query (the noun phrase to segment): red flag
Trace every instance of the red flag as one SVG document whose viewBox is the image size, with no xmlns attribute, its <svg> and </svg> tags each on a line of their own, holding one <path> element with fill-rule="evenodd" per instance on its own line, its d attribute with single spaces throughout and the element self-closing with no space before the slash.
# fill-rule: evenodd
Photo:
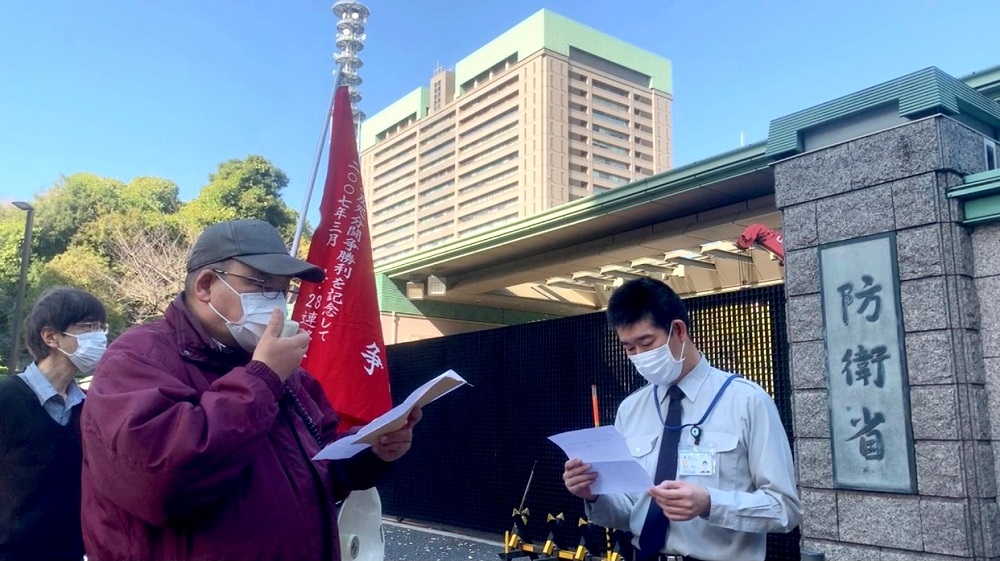
<svg viewBox="0 0 1000 561">
<path fill-rule="evenodd" d="M 312 340 L 301 365 L 320 381 L 332 406 L 341 418 L 340 431 L 366 424 L 392 407 L 386 359 L 376 293 L 370 235 L 348 88 L 341 85 L 336 92 L 327 176 L 320 208 L 320 222 L 312 238 L 307 261 L 326 269 L 326 278 L 320 283 L 303 282 L 291 316 L 302 328 L 311 332 Z"/>
</svg>

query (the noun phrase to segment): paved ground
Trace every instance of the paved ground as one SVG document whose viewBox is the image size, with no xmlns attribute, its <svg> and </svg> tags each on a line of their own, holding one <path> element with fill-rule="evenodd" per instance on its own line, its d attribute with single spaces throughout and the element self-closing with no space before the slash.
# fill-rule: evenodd
<svg viewBox="0 0 1000 561">
<path fill-rule="evenodd" d="M 458 535 L 453 533 L 393 523 L 384 523 L 385 539 L 385 561 L 499 561 L 498 553 L 503 550 L 498 536 L 496 542 L 475 537 Z"/>
</svg>

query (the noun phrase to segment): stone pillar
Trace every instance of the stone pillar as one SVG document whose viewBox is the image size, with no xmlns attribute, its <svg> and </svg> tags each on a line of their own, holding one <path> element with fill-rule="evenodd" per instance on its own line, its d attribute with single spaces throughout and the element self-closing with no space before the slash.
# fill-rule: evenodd
<svg viewBox="0 0 1000 561">
<path fill-rule="evenodd" d="M 989 349 L 987 364 L 995 389 L 1000 383 L 1000 242 L 995 232 L 981 246 L 992 258 L 980 275 L 973 265 L 973 243 L 957 202 L 946 198 L 947 188 L 961 183 L 962 175 L 984 171 L 983 135 L 948 117 L 935 115 L 785 159 L 774 164 L 776 203 L 783 214 L 788 322 L 793 392 L 793 423 L 798 479 L 805 512 L 802 525 L 803 549 L 824 551 L 828 561 L 895 561 L 937 559 L 993 560 L 1000 556 L 995 455 L 990 425 L 1000 428 L 1000 395 L 988 399 L 983 349 Z M 895 231 L 918 494 L 902 494 L 836 489 L 834 485 L 818 259 L 819 245 Z M 992 295 L 986 309 L 993 323 L 981 331 L 979 293 Z"/>
</svg>

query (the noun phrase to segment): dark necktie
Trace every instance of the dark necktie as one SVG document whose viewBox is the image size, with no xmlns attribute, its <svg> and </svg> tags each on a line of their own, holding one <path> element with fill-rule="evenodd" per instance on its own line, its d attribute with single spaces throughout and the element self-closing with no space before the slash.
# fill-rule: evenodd
<svg viewBox="0 0 1000 561">
<path fill-rule="evenodd" d="M 655 559 L 665 544 L 670 531 L 669 520 L 655 501 L 651 500 L 647 511 L 646 516 L 639 538 L 639 561 Z M 661 443 L 654 481 L 654 485 L 666 480 L 674 480 L 676 476 L 680 430 L 668 430 L 665 426 L 661 438 Z M 682 418 L 682 400 L 684 393 L 674 384 L 668 389 L 669 405 L 665 425 L 675 427 L 680 427 Z"/>
</svg>

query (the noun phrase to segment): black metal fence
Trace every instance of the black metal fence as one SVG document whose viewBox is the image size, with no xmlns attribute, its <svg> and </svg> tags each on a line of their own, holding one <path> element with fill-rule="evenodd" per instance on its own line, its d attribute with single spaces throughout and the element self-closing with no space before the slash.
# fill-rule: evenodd
<svg viewBox="0 0 1000 561">
<path fill-rule="evenodd" d="M 591 384 L 598 386 L 600 424 L 612 424 L 619 402 L 644 383 L 630 365 L 602 312 L 389 346 L 388 355 L 394 401 L 398 403 L 423 382 L 451 368 L 472 384 L 430 405 L 417 431 L 416 444 L 379 489 L 385 515 L 501 535 L 510 528 L 512 511 L 518 507 L 534 464 L 534 476 L 524 504 L 529 509 L 528 538 L 539 542 L 546 537 L 545 515 L 563 513 L 572 526 L 583 513 L 582 502 L 565 491 L 561 478 L 564 455 L 546 436 L 593 425 Z M 790 382 L 785 328 L 784 287 L 771 286 L 690 299 L 686 301 L 691 316 L 693 340 L 713 364 L 722 370 L 737 372 L 760 384 L 774 396 L 786 428 L 791 435 Z M 769 537 L 769 560 L 799 560 L 798 531 Z"/>
</svg>

